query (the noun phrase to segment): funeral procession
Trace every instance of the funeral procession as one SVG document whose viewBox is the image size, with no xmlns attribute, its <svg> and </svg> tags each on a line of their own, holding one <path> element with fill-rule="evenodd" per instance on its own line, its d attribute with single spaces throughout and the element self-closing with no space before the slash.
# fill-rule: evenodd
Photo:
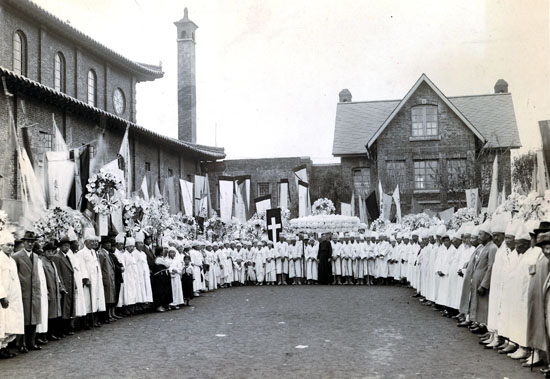
<svg viewBox="0 0 550 379">
<path fill-rule="evenodd" d="M 114 0 L 0 0 L 0 349 L 0 378 L 216 378 L 521 379 L 550 377 L 550 0 L 421 1 L 242 0 Z"/>
</svg>

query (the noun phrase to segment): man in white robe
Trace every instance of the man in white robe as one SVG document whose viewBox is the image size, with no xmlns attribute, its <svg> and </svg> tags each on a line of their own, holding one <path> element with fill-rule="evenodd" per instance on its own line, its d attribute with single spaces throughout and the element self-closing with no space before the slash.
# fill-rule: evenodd
<svg viewBox="0 0 550 379">
<path fill-rule="evenodd" d="M 24 335 L 24 319 L 22 298 L 21 287 L 15 260 L 11 257 L 14 247 L 14 239 L 12 234 L 6 230 L 0 231 L 0 334 L 0 359 L 7 359 L 15 357 L 17 355 L 9 351 L 7 347 L 9 343 L 15 339 L 17 335 Z"/>
<path fill-rule="evenodd" d="M 193 286 L 194 296 L 196 297 L 200 296 L 199 292 L 203 289 L 201 277 L 202 273 L 203 257 L 199 250 L 200 250 L 200 241 L 194 241 L 193 244 L 191 251 L 190 249 L 191 264 L 193 267 Z"/>
</svg>

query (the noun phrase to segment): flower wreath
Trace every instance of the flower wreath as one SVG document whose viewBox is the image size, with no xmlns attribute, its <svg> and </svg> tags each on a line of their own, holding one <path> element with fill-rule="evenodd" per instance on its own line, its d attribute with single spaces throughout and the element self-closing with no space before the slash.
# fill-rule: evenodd
<svg viewBox="0 0 550 379">
<path fill-rule="evenodd" d="M 86 187 L 89 193 L 86 195 L 86 199 L 90 201 L 95 212 L 102 215 L 109 215 L 121 207 L 121 200 L 124 196 L 123 186 L 122 181 L 118 179 L 115 175 L 103 169 L 101 169 L 99 173 L 94 175 L 89 179 Z"/>
</svg>

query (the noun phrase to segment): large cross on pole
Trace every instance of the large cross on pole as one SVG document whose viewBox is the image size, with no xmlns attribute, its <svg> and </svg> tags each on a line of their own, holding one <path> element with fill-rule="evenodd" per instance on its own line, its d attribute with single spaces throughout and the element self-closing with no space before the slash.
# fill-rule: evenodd
<svg viewBox="0 0 550 379">
<path fill-rule="evenodd" d="M 271 233 L 272 237 L 272 241 L 275 242 L 277 241 L 277 230 L 281 229 L 281 224 L 278 224 L 275 217 L 271 217 L 271 221 L 268 227 L 268 229 Z"/>
</svg>

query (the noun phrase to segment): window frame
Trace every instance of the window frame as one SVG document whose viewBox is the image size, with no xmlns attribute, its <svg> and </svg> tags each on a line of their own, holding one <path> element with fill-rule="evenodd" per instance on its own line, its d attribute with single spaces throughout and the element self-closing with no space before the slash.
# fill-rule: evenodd
<svg viewBox="0 0 550 379">
<path fill-rule="evenodd" d="M 386 173 L 387 183 L 388 181 L 393 189 L 394 189 L 398 184 L 401 190 L 409 188 L 409 183 L 407 179 L 407 161 L 404 159 L 395 159 L 393 160 L 386 160 Z M 398 164 L 402 166 L 402 175 L 395 175 L 399 171 L 397 167 L 391 167 Z"/>
<path fill-rule="evenodd" d="M 258 182 L 257 185 L 257 197 L 268 196 L 266 195 L 271 195 L 271 183 L 267 182 Z M 264 192 L 261 190 L 262 186 L 267 186 L 267 192 Z"/>
<path fill-rule="evenodd" d="M 27 76 L 27 40 L 26 36 L 24 32 L 20 30 L 16 30 L 13 35 L 12 40 L 12 68 L 14 72 L 20 75 Z M 16 42 L 19 46 L 19 50 L 16 50 Z M 15 63 L 18 62 L 18 64 Z"/>
<path fill-rule="evenodd" d="M 465 189 L 467 185 L 467 180 L 468 164 L 467 159 L 463 158 L 451 158 L 447 160 L 447 181 L 449 189 L 454 189 L 452 190 L 461 189 Z M 453 187 L 463 187 L 461 188 L 451 188 Z"/>
<path fill-rule="evenodd" d="M 54 89 L 59 92 L 66 93 L 66 61 L 65 57 L 62 52 L 58 51 L 54 56 Z"/>
<path fill-rule="evenodd" d="M 96 107 L 97 105 L 97 75 L 94 69 L 89 69 L 88 71 L 87 84 L 87 104 L 91 106 Z"/>
<path fill-rule="evenodd" d="M 439 160 L 435 159 L 428 159 L 424 160 L 415 160 L 413 164 L 414 176 L 414 191 L 439 191 L 441 187 L 440 178 L 439 164 Z M 428 167 L 433 165 L 436 168 L 434 173 L 434 167 Z M 428 180 L 431 175 L 432 180 Z"/>
<path fill-rule="evenodd" d="M 371 167 L 357 167 L 352 169 L 352 173 L 353 189 L 357 194 L 367 197 L 372 190 L 372 184 Z M 356 181 L 356 178 L 360 178 L 360 181 Z M 356 174 L 359 173 L 359 175 Z M 363 174 L 366 173 L 366 175 Z"/>
<path fill-rule="evenodd" d="M 421 105 L 417 105 L 411 108 L 411 134 L 413 138 L 424 137 L 430 138 L 439 136 L 439 119 L 438 106 L 433 104 L 423 104 Z M 435 120 L 428 120 L 428 116 L 434 116 L 434 114 L 428 114 L 428 110 L 435 110 Z M 421 111 L 421 114 L 414 114 L 418 112 L 416 111 Z M 418 117 L 422 117 L 419 121 Z"/>
<path fill-rule="evenodd" d="M 145 163 L 144 161 L 144 167 L 146 172 L 151 172 L 151 163 L 146 161 Z"/>
</svg>

